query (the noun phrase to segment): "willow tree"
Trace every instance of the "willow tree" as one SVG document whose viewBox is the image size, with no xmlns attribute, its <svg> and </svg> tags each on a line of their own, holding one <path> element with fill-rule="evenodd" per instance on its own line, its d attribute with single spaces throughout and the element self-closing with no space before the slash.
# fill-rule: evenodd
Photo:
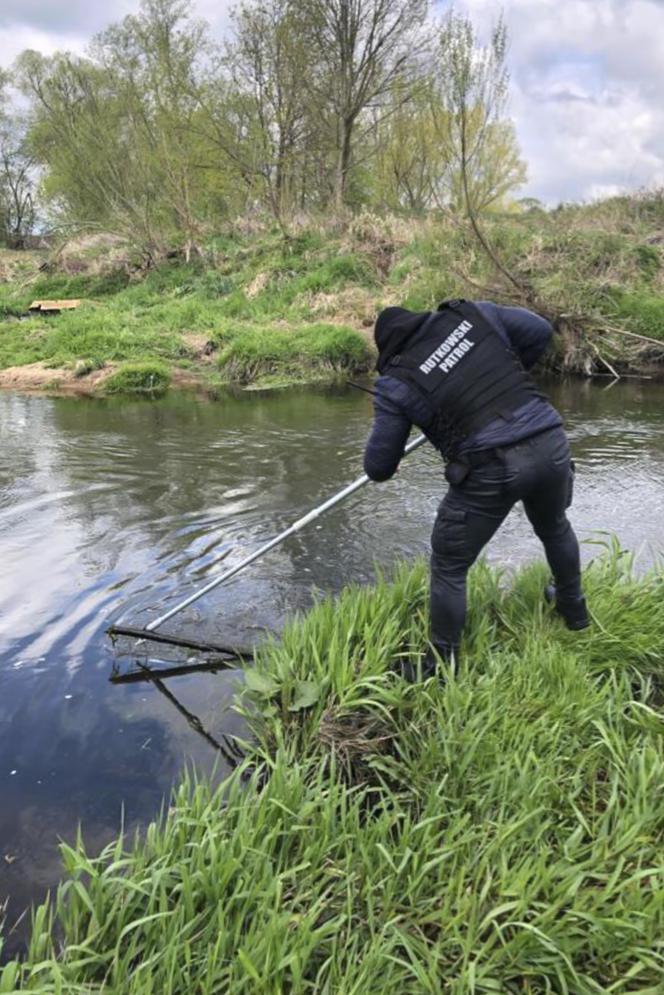
<svg viewBox="0 0 664 995">
<path fill-rule="evenodd" d="M 500 271 L 520 290 L 520 285 L 501 263 L 480 226 L 479 215 L 485 207 L 525 180 L 525 170 L 518 157 L 511 125 L 505 119 L 509 75 L 506 63 L 507 43 L 507 29 L 501 17 L 494 27 L 487 44 L 480 44 L 470 19 L 452 12 L 444 20 L 439 34 L 436 57 L 435 84 L 432 90 L 432 120 L 437 137 L 449 160 L 455 163 L 458 180 L 458 194 L 477 239 Z"/>
<path fill-rule="evenodd" d="M 196 109 L 196 70 L 204 48 L 203 26 L 188 16 L 188 4 L 173 0 L 144 0 L 139 14 L 107 29 L 95 39 L 86 58 L 59 53 L 49 58 L 27 51 L 17 60 L 18 79 L 24 92 L 33 100 L 29 141 L 45 170 L 44 189 L 52 204 L 58 205 L 67 219 L 83 227 L 96 227 L 120 234 L 141 248 L 148 264 L 176 242 L 189 254 L 195 246 L 200 227 L 202 187 L 201 155 L 193 126 Z"/>
<path fill-rule="evenodd" d="M 259 4 L 245 2 L 232 13 L 233 36 L 225 47 L 224 62 L 227 75 L 232 79 L 238 98 L 242 97 L 252 140 L 241 150 L 239 140 L 235 145 L 236 156 L 260 178 L 266 199 L 273 214 L 282 223 L 302 196 L 301 178 L 308 150 L 312 145 L 311 122 L 311 96 L 308 85 L 310 59 L 305 41 L 301 11 L 289 0 L 265 0 Z M 236 140 L 244 135 L 238 130 Z"/>
<path fill-rule="evenodd" d="M 43 190 L 60 223 L 72 223 L 79 228 L 97 228 L 118 234 L 138 243 L 150 257 L 156 253 L 159 240 L 155 203 L 161 179 L 144 159 L 127 126 L 127 108 L 117 95 L 111 77 L 89 60 L 61 53 L 49 58 L 28 50 L 19 58 L 18 67 L 22 89 L 33 99 L 32 121 L 29 136 L 30 143 L 44 169 Z"/>
<path fill-rule="evenodd" d="M 392 111 L 384 116 L 375 133 L 375 156 L 372 165 L 372 197 L 382 207 L 419 212 L 434 208 L 464 213 L 469 200 L 474 216 L 504 203 L 507 196 L 525 181 L 525 166 L 521 159 L 513 127 L 509 119 L 497 119 L 485 125 L 483 110 L 475 107 L 469 112 L 466 128 L 467 140 L 473 150 L 472 156 L 464 162 L 458 137 L 458 123 L 448 106 L 436 66 L 430 66 L 404 102 L 396 91 Z"/>
<path fill-rule="evenodd" d="M 163 226 L 179 235 L 187 258 L 196 248 L 201 228 L 200 196 L 202 189 L 202 168 L 205 164 L 205 152 L 197 142 L 195 125 L 199 107 L 199 78 L 202 62 L 209 48 L 205 23 L 192 17 L 190 0 L 143 0 L 139 14 L 127 16 L 120 24 L 109 27 L 96 38 L 92 50 L 93 57 L 112 80 L 117 99 L 126 112 L 125 127 L 136 147 L 144 169 L 161 179 L 158 194 L 160 220 Z"/>
<path fill-rule="evenodd" d="M 436 204 L 432 192 L 443 164 L 441 158 L 441 149 L 432 126 L 429 97 L 425 86 L 419 86 L 405 100 L 397 90 L 394 95 L 394 107 L 377 124 L 374 134 L 374 151 L 371 170 L 371 199 L 379 208 L 392 210 L 422 213 Z"/>
<path fill-rule="evenodd" d="M 424 42 L 423 30 L 429 9 L 429 0 L 309 0 L 302 8 L 307 20 L 307 44 L 312 66 L 311 90 L 334 157 L 332 188 L 334 202 L 338 208 L 346 203 L 350 176 L 354 160 L 362 156 L 361 141 L 368 140 L 383 106 L 388 105 L 393 88 L 408 75 L 410 66 Z M 366 123 L 363 118 L 370 109 L 373 113 Z M 370 131 L 360 126 L 368 123 Z"/>
</svg>

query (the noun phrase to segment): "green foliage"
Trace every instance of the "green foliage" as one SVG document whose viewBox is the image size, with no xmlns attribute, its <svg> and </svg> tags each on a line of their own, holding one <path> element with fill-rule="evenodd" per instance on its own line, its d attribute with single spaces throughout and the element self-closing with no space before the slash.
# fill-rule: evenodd
<svg viewBox="0 0 664 995">
<path fill-rule="evenodd" d="M 104 363 L 142 360 L 148 357 L 178 365 L 201 358 L 186 336 L 204 334 L 209 341 L 221 345 L 222 379 L 248 383 L 257 378 L 273 378 L 279 381 L 326 378 L 343 370 L 366 370 L 372 362 L 364 337 L 350 327 L 312 322 L 312 301 L 317 294 L 333 295 L 347 288 L 376 288 L 377 277 L 370 261 L 363 253 L 342 251 L 338 240 L 326 245 L 316 232 L 305 232 L 296 240 L 285 241 L 278 237 L 227 243 L 218 266 L 169 264 L 152 271 L 140 282 L 128 283 L 124 274 L 78 275 L 55 274 L 18 287 L 0 286 L 0 315 L 23 314 L 34 297 L 82 297 L 80 308 L 53 316 L 36 315 L 20 322 L 6 321 L 0 328 L 0 368 L 41 361 L 53 367 L 75 368 L 81 376 Z"/>
<path fill-rule="evenodd" d="M 192 17 L 188 5 L 172 0 L 146 0 L 137 13 L 97 34 L 84 59 L 61 51 L 48 58 L 26 50 L 17 62 L 16 81 L 32 102 L 29 142 L 43 168 L 43 191 L 69 218 L 124 233 L 148 260 L 163 256 L 169 241 L 190 246 L 197 233 L 203 212 L 218 209 L 220 189 L 209 182 L 209 170 L 200 170 L 195 163 L 210 154 L 210 144 L 200 137 L 196 117 L 201 105 L 191 96 L 199 84 L 202 62 L 210 50 L 203 25 Z"/>
<path fill-rule="evenodd" d="M 637 245 L 635 251 L 639 266 L 645 278 L 650 281 L 654 279 L 662 267 L 662 259 L 660 251 L 655 245 Z"/>
<path fill-rule="evenodd" d="M 433 309 L 444 299 L 459 296 L 471 296 L 463 293 L 464 286 L 457 270 L 458 253 L 466 251 L 462 241 L 441 225 L 426 227 L 422 232 L 418 232 L 411 242 L 404 247 L 388 277 L 390 287 L 401 288 L 402 297 L 399 303 L 404 307 L 417 311 Z"/>
<path fill-rule="evenodd" d="M 472 572 L 468 629 L 460 666 L 443 681 L 407 686 L 392 670 L 400 659 L 422 653 L 427 633 L 425 564 L 398 570 L 392 584 L 350 588 L 336 601 L 326 599 L 259 654 L 256 669 L 248 672 L 244 709 L 256 732 L 245 762 L 218 790 L 186 777 L 165 816 L 134 841 L 117 840 L 98 857 L 87 855 L 82 843 L 61 847 L 66 876 L 53 905 L 37 909 L 27 961 L 5 967 L 4 990 L 120 995 L 312 992 L 478 995 L 656 993 L 664 986 L 664 847 L 664 723 L 659 692 L 664 641 L 663 575 L 632 576 L 627 558 L 617 550 L 591 565 L 585 579 L 595 625 L 584 633 L 569 633 L 542 601 L 543 569 L 528 567 L 507 586 L 482 563 Z"/>
<path fill-rule="evenodd" d="M 611 293 L 610 298 L 615 305 L 617 317 L 624 321 L 627 327 L 632 331 L 658 339 L 664 340 L 664 295 L 656 295 L 651 292 L 644 291 L 633 293 L 616 290 Z"/>
<path fill-rule="evenodd" d="M 250 383 L 270 377 L 279 380 L 291 380 L 305 377 L 310 380 L 313 374 L 326 375 L 366 369 L 370 358 L 367 343 L 352 329 L 337 325 L 316 324 L 291 330 L 247 327 L 224 337 L 218 361 L 222 374 L 225 378 L 243 383 Z"/>
<path fill-rule="evenodd" d="M 450 105 L 449 46 L 442 43 L 429 59 L 412 59 L 412 53 L 423 49 L 431 30 L 428 0 L 366 0 L 348 5 L 344 0 L 312 0 L 300 6 L 284 0 L 249 0 L 231 11 L 232 31 L 222 48 L 204 23 L 194 17 L 191 3 L 174 0 L 143 0 L 138 11 L 98 33 L 82 57 L 61 51 L 47 57 L 29 50 L 18 58 L 11 79 L 29 101 L 28 146 L 40 167 L 42 193 L 53 209 L 69 221 L 123 234 L 147 262 L 163 259 L 174 246 L 188 253 L 200 246 L 211 227 L 240 216 L 251 224 L 257 214 L 269 216 L 279 233 L 291 232 L 301 211 L 338 211 L 361 206 L 422 211 L 459 204 L 460 178 L 456 107 Z M 524 180 L 512 125 L 504 118 L 500 73 L 478 77 L 468 96 L 473 196 L 478 209 L 495 203 Z M 484 47 L 471 32 L 464 50 L 471 66 L 485 66 Z"/>
<path fill-rule="evenodd" d="M 43 361 L 52 367 L 73 365 L 78 359 L 94 358 L 98 362 L 114 362 L 144 358 L 149 355 L 163 359 L 175 358 L 183 348 L 181 336 L 173 333 L 156 322 L 152 323 L 137 310 L 127 310 L 125 302 L 117 296 L 106 308 L 92 304 L 83 305 L 77 310 L 63 312 L 56 316 L 36 316 L 24 321 L 7 323 L 0 334 L 0 367 Z"/>
<path fill-rule="evenodd" d="M 98 275 L 90 275 L 86 274 L 72 275 L 61 273 L 54 273 L 38 280 L 30 286 L 28 295 L 33 299 L 68 299 L 85 298 L 90 299 L 113 295 L 124 289 L 128 283 L 128 275 L 123 271 L 117 271 Z"/>
<path fill-rule="evenodd" d="M 276 230 L 242 237 L 237 230 L 211 240 L 207 259 L 188 264 L 176 261 L 149 270 L 144 279 L 128 281 L 124 272 L 40 275 L 31 283 L 29 268 L 16 271 L 13 257 L 5 265 L 12 278 L 0 284 L 0 368 L 40 361 L 52 367 L 125 362 L 153 358 L 174 365 L 190 365 L 204 374 L 220 367 L 223 380 L 300 380 L 335 375 L 341 368 L 369 370 L 373 364 L 365 342 L 378 309 L 396 303 L 419 312 L 434 308 L 445 298 L 494 296 L 495 272 L 469 231 L 446 218 L 410 219 L 362 213 L 342 232 L 318 223 L 287 239 Z M 638 199 L 583 208 L 569 207 L 556 212 L 495 215 L 485 222 L 488 237 L 509 269 L 528 282 L 547 311 L 591 316 L 597 327 L 614 324 L 658 339 L 662 337 L 664 276 L 655 234 L 641 218 L 650 216 L 649 202 Z M 34 297 L 82 297 L 82 307 L 55 317 L 37 316 L 17 323 Z M 580 345 L 567 367 L 582 370 L 593 347 L 584 347 L 584 329 L 573 342 Z M 600 347 L 612 361 L 621 359 L 621 342 Z M 219 347 L 214 365 L 202 351 L 205 341 Z M 568 344 L 557 340 L 561 358 Z"/>
<path fill-rule="evenodd" d="M 0 321 L 21 316 L 25 313 L 25 307 L 20 303 L 16 301 L 6 300 L 2 300 L 0 296 Z M 2 293 L 2 289 L 0 286 L 0 294 Z"/>
<path fill-rule="evenodd" d="M 332 291 L 350 283 L 371 284 L 374 279 L 367 262 L 356 255 L 348 254 L 334 256 L 318 267 L 302 276 L 293 286 L 293 293 Z"/>
<path fill-rule="evenodd" d="M 104 381 L 104 393 L 142 394 L 157 396 L 164 393 L 170 384 L 171 374 L 166 365 L 150 360 L 139 362 L 123 364 L 120 368 Z"/>
</svg>

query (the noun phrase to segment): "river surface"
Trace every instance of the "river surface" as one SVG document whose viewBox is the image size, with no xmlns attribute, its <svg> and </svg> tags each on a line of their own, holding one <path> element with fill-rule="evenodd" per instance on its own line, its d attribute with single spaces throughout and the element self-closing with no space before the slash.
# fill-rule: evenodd
<svg viewBox="0 0 664 995">
<path fill-rule="evenodd" d="M 268 539 L 358 475 L 371 416 L 371 399 L 359 392 L 340 388 L 227 395 L 213 402 L 176 393 L 159 402 L 50 398 L 0 394 L 0 904 L 8 899 L 5 956 L 23 943 L 27 920 L 12 928 L 24 908 L 56 883 L 60 874 L 57 839 L 73 840 L 79 822 L 91 851 L 97 850 L 124 826 L 130 830 L 152 819 L 185 764 L 222 775 L 230 768 L 220 749 L 224 734 L 241 733 L 241 722 L 231 709 L 239 675 L 230 671 L 172 677 L 160 688 L 150 683 L 110 684 L 112 667 L 132 668 L 127 642 L 113 648 L 104 629 L 119 618 L 141 626 Z M 427 551 L 432 519 L 445 488 L 441 466 L 434 452 L 421 450 L 406 459 L 393 482 L 368 486 L 171 622 L 170 632 L 246 647 L 279 630 L 287 616 L 311 603 L 314 590 L 336 592 L 349 581 L 370 581 L 374 567 Z M 664 387 L 633 381 L 612 386 L 576 381 L 553 385 L 550 393 L 565 415 L 578 468 L 573 517 L 587 559 L 610 532 L 646 566 L 661 552 L 664 503 Z M 513 565 L 541 554 L 520 508 L 516 508 L 488 549 L 488 559 Z M 155 647 L 153 657 L 174 658 Z"/>
</svg>

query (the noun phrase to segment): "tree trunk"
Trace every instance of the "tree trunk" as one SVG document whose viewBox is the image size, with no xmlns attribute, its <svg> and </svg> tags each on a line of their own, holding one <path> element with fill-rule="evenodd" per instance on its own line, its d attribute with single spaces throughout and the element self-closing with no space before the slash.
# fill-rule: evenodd
<svg viewBox="0 0 664 995">
<path fill-rule="evenodd" d="M 342 131 L 337 166 L 335 188 L 335 205 L 338 211 L 345 207 L 348 174 L 350 169 L 352 146 L 352 135 L 354 124 L 354 119 L 350 118 L 344 118 L 342 122 Z"/>
</svg>

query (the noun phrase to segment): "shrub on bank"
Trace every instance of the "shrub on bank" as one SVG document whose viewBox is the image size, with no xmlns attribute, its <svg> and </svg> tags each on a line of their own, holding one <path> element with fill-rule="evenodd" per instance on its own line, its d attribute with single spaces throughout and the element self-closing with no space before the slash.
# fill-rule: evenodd
<svg viewBox="0 0 664 995">
<path fill-rule="evenodd" d="M 124 364 L 103 382 L 103 391 L 108 394 L 144 394 L 154 396 L 165 393 L 171 381 L 171 374 L 168 368 L 163 364 L 149 360 L 140 362 Z"/>
<path fill-rule="evenodd" d="M 75 378 L 80 378 L 85 377 L 94 372 L 103 368 L 105 364 L 103 361 L 95 358 L 86 357 L 77 360 L 73 366 L 73 370 Z"/>
<path fill-rule="evenodd" d="M 371 360 L 367 341 L 353 329 L 337 325 L 315 324 L 291 329 L 254 327 L 248 326 L 222 336 L 222 347 L 219 354 L 218 363 L 223 377 L 231 381 L 247 383 L 263 380 L 267 377 L 290 379 L 300 376 L 311 379 L 316 376 L 365 370 Z"/>
<path fill-rule="evenodd" d="M 347 589 L 338 600 L 325 600 L 260 653 L 256 668 L 248 671 L 245 709 L 256 733 L 245 762 L 218 790 L 189 778 L 178 789 L 168 813 L 139 840 L 112 843 L 98 859 L 63 845 L 66 877 L 54 905 L 37 910 L 27 962 L 10 963 L 0 975 L 0 990 L 125 995 L 327 993 L 506 995 L 657 993 L 664 987 L 664 727 L 660 698 L 664 636 L 663 575 L 634 578 L 618 550 L 586 571 L 586 584 L 595 624 L 585 633 L 569 633 L 542 600 L 543 569 L 523 569 L 508 588 L 483 564 L 471 574 L 469 627 L 459 668 L 442 683 L 404 685 L 392 671 L 399 660 L 424 650 L 426 631 L 426 572 L 423 564 L 399 570 L 393 582 Z"/>
</svg>

